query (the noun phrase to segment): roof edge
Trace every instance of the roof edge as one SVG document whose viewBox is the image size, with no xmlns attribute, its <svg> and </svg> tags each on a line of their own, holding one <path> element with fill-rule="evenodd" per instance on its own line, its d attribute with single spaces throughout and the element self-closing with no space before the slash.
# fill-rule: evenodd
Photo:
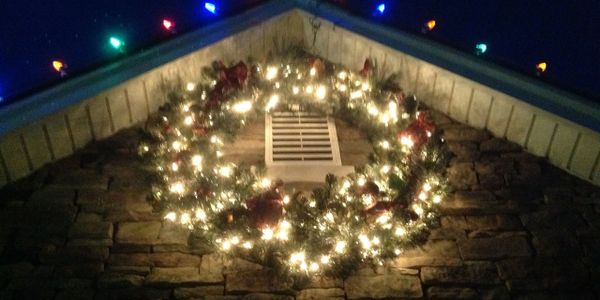
<svg viewBox="0 0 600 300">
<path fill-rule="evenodd" d="M 490 62 L 483 61 L 461 51 L 427 39 L 354 16 L 328 3 L 318 3 L 314 0 L 293 0 L 298 8 L 332 22 L 336 25 L 356 33 L 389 47 L 415 57 L 432 64 L 509 95 L 532 105 L 600 133 L 600 104 L 589 99 L 564 90 L 552 85 L 534 79 L 522 74 Z"/>
<path fill-rule="evenodd" d="M 108 89 L 173 60 L 203 48 L 226 37 L 244 30 L 265 20 L 295 8 L 294 2 L 284 1 L 270 1 L 266 3 L 234 16 L 216 22 L 191 32 L 178 36 L 173 39 L 136 53 L 130 56 L 82 75 L 74 77 L 64 82 L 18 101 L 0 109 L 0 136 L 4 135 L 68 107 L 83 100 L 94 96 Z"/>
</svg>

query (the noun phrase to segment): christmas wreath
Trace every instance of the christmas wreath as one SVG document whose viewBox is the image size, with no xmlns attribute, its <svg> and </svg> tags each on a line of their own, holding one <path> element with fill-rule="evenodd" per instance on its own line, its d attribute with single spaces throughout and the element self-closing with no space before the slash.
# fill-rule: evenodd
<svg viewBox="0 0 600 300">
<path fill-rule="evenodd" d="M 447 192 L 443 174 L 446 163 L 446 151 L 427 112 L 420 109 L 415 96 L 405 96 L 397 82 L 398 74 L 383 78 L 371 59 L 367 59 L 362 70 L 355 72 L 312 56 L 297 53 L 294 57 L 264 62 L 240 62 L 228 67 L 220 60 L 202 70 L 203 79 L 199 83 L 178 84 L 169 92 L 167 102 L 156 115 L 148 120 L 140 148 L 140 154 L 156 173 L 151 197 L 157 209 L 164 213 L 164 218 L 187 227 L 194 232 L 194 236 L 216 250 L 243 257 L 294 274 L 310 274 L 347 275 L 362 263 L 382 263 L 385 259 L 394 257 L 421 240 L 436 221 L 436 210 Z M 371 162 L 345 177 L 326 176 L 324 186 L 313 191 L 311 195 L 303 193 L 286 193 L 281 180 L 264 177 L 264 166 L 236 165 L 222 160 L 222 148 L 225 142 L 232 140 L 244 125 L 277 109 L 298 109 L 321 112 L 346 121 L 365 131 L 374 149 Z"/>
</svg>

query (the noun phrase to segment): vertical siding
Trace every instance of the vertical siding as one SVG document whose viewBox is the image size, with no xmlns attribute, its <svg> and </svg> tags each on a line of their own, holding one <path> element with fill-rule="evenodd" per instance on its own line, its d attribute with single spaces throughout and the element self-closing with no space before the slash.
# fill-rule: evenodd
<svg viewBox="0 0 600 300">
<path fill-rule="evenodd" d="M 500 95 L 500 96 L 493 98 L 491 106 L 490 115 L 487 123 L 487 127 L 495 136 L 500 137 L 505 137 L 508 127 L 509 120 L 510 120 L 513 113 L 513 106 L 512 101 L 508 100 L 506 96 Z"/>
<path fill-rule="evenodd" d="M 106 96 L 108 100 L 108 106 L 110 109 L 110 118 L 113 122 L 113 132 L 128 127 L 132 122 L 132 118 L 131 114 L 125 93 L 125 86 L 118 86 L 118 87 L 109 91 Z"/>
<path fill-rule="evenodd" d="M 338 50 L 340 57 L 340 63 L 346 66 L 350 66 L 353 64 L 353 60 L 355 56 L 356 50 L 356 41 L 353 36 L 353 33 L 344 29 L 338 28 L 338 30 L 341 36 L 341 41 L 339 45 Z"/>
<path fill-rule="evenodd" d="M 431 105 L 433 102 L 432 96 L 433 97 L 434 88 L 436 81 L 437 74 L 436 72 L 437 68 L 432 65 L 425 63 L 421 63 L 418 74 L 417 85 L 415 89 L 415 94 L 417 94 L 426 104 Z"/>
<path fill-rule="evenodd" d="M 0 186 L 2 186 L 8 183 L 9 181 L 9 177 L 8 172 L 2 153 L 2 151 L 0 151 Z"/>
<path fill-rule="evenodd" d="M 110 116 L 109 112 L 108 99 L 105 94 L 102 94 L 88 101 L 87 106 L 89 112 L 89 116 L 91 120 L 93 137 L 97 140 L 110 136 L 113 131 L 113 122 Z"/>
<path fill-rule="evenodd" d="M 264 46 L 263 33 L 262 26 L 257 26 L 250 29 L 248 35 L 249 33 L 250 42 L 249 46 L 251 51 L 251 56 L 256 59 L 261 59 L 264 53 Z"/>
<path fill-rule="evenodd" d="M 448 112 L 450 101 L 452 94 L 454 83 L 453 79 L 447 75 L 439 73 L 436 78 L 436 83 L 434 88 L 431 106 L 435 109 L 443 113 L 447 114 Z"/>
<path fill-rule="evenodd" d="M 64 112 L 46 119 L 44 123 L 47 131 L 50 145 L 54 156 L 53 159 L 60 159 L 65 157 L 73 153 L 73 148 L 71 137 L 69 133 L 65 117 Z"/>
<path fill-rule="evenodd" d="M 538 156 L 543 156 L 541 157 L 547 156 L 550 145 L 552 139 L 555 133 L 556 128 L 557 124 L 551 119 L 546 116 L 537 114 L 531 130 L 529 139 L 527 143 L 527 149 L 532 153 Z"/>
<path fill-rule="evenodd" d="M 129 103 L 133 122 L 137 123 L 146 119 L 150 111 L 144 90 L 144 86 L 143 81 L 139 80 L 133 80 L 128 84 L 126 86 L 126 93 Z"/>
<path fill-rule="evenodd" d="M 328 60 L 332 62 L 337 64 L 341 63 L 341 56 L 342 54 L 340 50 L 340 45 L 342 44 L 343 36 L 342 32 L 340 28 L 335 26 L 332 26 L 330 31 L 328 35 L 329 35 L 328 44 L 327 46 L 328 50 Z"/>
<path fill-rule="evenodd" d="M 573 154 L 572 159 L 568 168 L 574 173 L 585 179 L 590 179 L 592 174 L 591 174 L 598 157 L 600 150 L 600 140 L 597 135 L 591 135 L 586 133 L 581 135 Z"/>
<path fill-rule="evenodd" d="M 88 116 L 86 103 L 84 102 L 77 105 L 73 106 L 71 110 L 67 113 L 68 119 L 69 129 L 71 132 L 72 137 L 76 148 L 82 148 L 93 139 L 92 133 L 91 122 L 90 118 Z"/>
<path fill-rule="evenodd" d="M 4 160 L 6 166 L 11 180 L 15 180 L 24 177 L 30 173 L 29 163 L 26 154 L 25 150 L 22 143 L 21 137 L 18 133 L 15 133 L 4 136 L 0 142 L 0 151 Z"/>
<path fill-rule="evenodd" d="M 477 89 L 474 89 L 472 98 L 470 106 L 470 111 L 468 115 L 468 124 L 476 128 L 481 129 L 485 128 L 488 120 L 492 99 L 492 97 L 488 92 Z"/>
<path fill-rule="evenodd" d="M 41 123 L 37 123 L 22 129 L 22 136 L 24 144 L 24 147 L 33 171 L 41 167 L 52 160 L 52 152 L 48 145 L 48 143 L 44 131 L 44 129 Z"/>
<path fill-rule="evenodd" d="M 579 133 L 576 128 L 569 126 L 562 124 L 558 124 L 554 137 L 552 144 L 550 145 L 549 154 L 549 158 L 550 162 L 559 167 L 563 168 L 563 169 L 567 168 L 570 159 L 574 149 L 575 144 L 579 138 Z"/>
<path fill-rule="evenodd" d="M 163 91 L 163 84 L 161 70 L 155 69 L 145 76 L 143 80 L 144 82 L 150 109 L 151 112 L 157 111 L 160 106 L 164 103 L 165 99 Z"/>
<path fill-rule="evenodd" d="M 293 10 L 287 17 L 287 27 L 288 31 L 287 35 L 289 40 L 291 44 L 300 47 L 302 47 L 304 43 L 304 31 L 303 24 L 304 20 L 301 14 L 298 10 Z"/>
<path fill-rule="evenodd" d="M 461 122 L 466 123 L 473 92 L 473 87 L 464 81 L 456 81 L 455 83 L 451 101 L 450 106 L 449 115 L 453 118 Z"/>
<path fill-rule="evenodd" d="M 532 123 L 534 116 L 531 110 L 525 107 L 520 107 L 514 110 L 510 119 L 506 135 L 507 139 L 520 145 L 525 146 Z"/>
</svg>

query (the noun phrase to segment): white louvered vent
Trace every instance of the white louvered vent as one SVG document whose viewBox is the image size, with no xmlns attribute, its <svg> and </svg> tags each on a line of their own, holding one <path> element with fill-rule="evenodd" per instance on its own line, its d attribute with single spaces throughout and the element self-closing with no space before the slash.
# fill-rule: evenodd
<svg viewBox="0 0 600 300">
<path fill-rule="evenodd" d="M 314 113 L 304 112 L 274 112 L 265 116 L 266 127 L 265 137 L 266 143 L 265 160 L 267 165 L 317 165 L 340 166 L 341 162 L 336 130 L 335 125 L 332 119 L 326 116 Z"/>
</svg>

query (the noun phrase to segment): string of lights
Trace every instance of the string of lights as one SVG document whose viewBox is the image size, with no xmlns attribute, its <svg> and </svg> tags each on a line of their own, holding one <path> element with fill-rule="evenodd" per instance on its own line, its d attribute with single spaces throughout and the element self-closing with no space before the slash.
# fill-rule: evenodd
<svg viewBox="0 0 600 300">
<path fill-rule="evenodd" d="M 76 74 L 78 70 L 83 68 L 78 61 L 71 64 L 68 56 L 61 59 L 55 57 L 50 62 L 51 69 L 55 71 L 57 75 L 61 78 L 67 79 L 71 73 Z M 136 45 L 135 41 L 128 43 L 126 35 L 114 34 L 108 37 L 107 44 L 115 53 L 124 55 L 129 51 L 136 49 Z M 221 7 L 224 3 L 217 1 L 205 1 L 201 3 L 201 9 L 206 12 L 205 17 L 210 16 L 217 16 L 225 12 Z M 372 8 L 374 19 L 391 13 L 395 13 L 394 5 L 384 2 L 377 2 L 372 4 Z M 177 34 L 176 25 L 177 24 L 175 18 L 160 18 L 160 27 L 169 34 L 173 36 Z M 438 26 L 444 26 L 434 19 L 431 19 L 424 22 L 421 31 L 424 34 L 428 34 L 437 29 Z M 480 56 L 486 55 L 490 50 L 490 45 L 487 43 L 479 42 L 474 45 L 473 54 Z M 548 70 L 549 64 L 547 61 L 540 61 L 533 66 L 536 76 L 542 76 Z M 67 72 L 67 64 L 72 68 L 71 72 Z"/>
</svg>

